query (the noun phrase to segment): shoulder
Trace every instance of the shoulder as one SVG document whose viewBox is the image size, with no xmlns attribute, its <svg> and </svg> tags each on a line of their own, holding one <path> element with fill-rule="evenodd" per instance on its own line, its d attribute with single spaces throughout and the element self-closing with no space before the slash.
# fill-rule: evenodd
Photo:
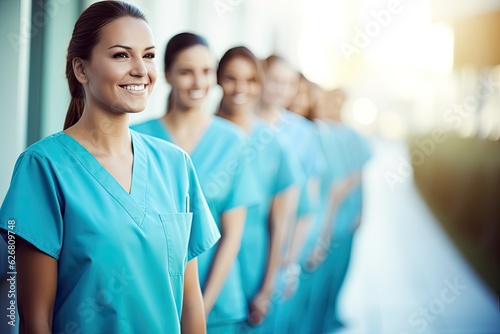
<svg viewBox="0 0 500 334">
<path fill-rule="evenodd" d="M 54 160 L 63 155 L 67 153 L 64 148 L 64 147 L 60 142 L 60 138 L 66 135 L 62 132 L 58 132 L 48 136 L 34 143 L 28 147 L 25 151 L 21 153 L 20 158 L 21 159 L 25 157 L 32 157 L 39 160 L 50 161 Z"/>
<path fill-rule="evenodd" d="M 157 119 L 153 119 L 147 121 L 131 125 L 130 128 L 134 130 L 134 131 L 143 132 L 146 130 L 157 127 L 159 123 L 159 120 Z"/>
<path fill-rule="evenodd" d="M 241 139 L 245 138 L 245 135 L 243 131 L 238 126 L 227 120 L 217 116 L 213 116 L 211 127 L 215 130 L 220 131 L 226 136 L 233 139 Z"/>
<path fill-rule="evenodd" d="M 171 159 L 180 159 L 185 160 L 188 155 L 186 152 L 177 146 L 167 141 L 150 135 L 144 134 L 133 129 L 131 129 L 134 141 L 134 145 L 141 146 L 145 150 L 147 154 L 159 157 Z"/>
<path fill-rule="evenodd" d="M 316 127 L 313 123 L 313 122 L 301 116 L 287 110 L 283 113 L 283 119 L 287 122 L 294 126 L 300 127 L 307 130 L 308 131 L 314 131 Z"/>
</svg>

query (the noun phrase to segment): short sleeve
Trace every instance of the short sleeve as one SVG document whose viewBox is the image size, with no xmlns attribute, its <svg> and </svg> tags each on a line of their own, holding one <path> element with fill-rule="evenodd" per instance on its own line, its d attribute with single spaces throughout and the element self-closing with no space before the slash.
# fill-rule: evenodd
<svg viewBox="0 0 500 334">
<path fill-rule="evenodd" d="M 300 162 L 295 154 L 293 154 L 291 146 L 286 142 L 277 140 L 277 144 L 280 149 L 279 153 L 280 153 L 279 165 L 278 170 L 276 174 L 276 180 L 273 191 L 273 196 L 281 192 L 291 186 L 303 184 L 305 181 L 305 176 L 300 164 Z"/>
<path fill-rule="evenodd" d="M 57 180 L 53 171 L 46 160 L 33 151 L 26 151 L 21 155 L 16 163 L 10 186 L 0 210 L 0 224 L 4 237 L 8 233 L 12 233 L 32 244 L 41 251 L 58 260 L 63 242 L 63 223 L 61 197 L 58 190 Z"/>
<path fill-rule="evenodd" d="M 225 169 L 233 176 L 231 181 L 228 185 L 230 188 L 222 212 L 228 211 L 238 207 L 247 207 L 258 204 L 263 198 L 262 190 L 257 186 L 258 184 L 255 171 L 252 170 L 248 159 L 245 159 L 244 153 L 246 146 L 250 143 L 247 141 L 242 141 L 234 153 L 234 156 L 228 160 L 228 164 Z"/>
<path fill-rule="evenodd" d="M 188 247 L 188 261 L 196 257 L 214 246 L 220 237 L 220 233 L 209 208 L 201 189 L 195 169 L 189 156 L 185 155 L 189 182 L 189 201 L 190 211 L 193 215 L 189 242 Z"/>
</svg>

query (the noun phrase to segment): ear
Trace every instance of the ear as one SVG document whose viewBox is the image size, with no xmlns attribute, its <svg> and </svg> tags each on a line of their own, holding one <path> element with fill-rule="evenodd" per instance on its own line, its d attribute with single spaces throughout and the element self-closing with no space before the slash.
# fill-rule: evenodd
<svg viewBox="0 0 500 334">
<path fill-rule="evenodd" d="M 80 58 L 74 57 L 72 63 L 73 71 L 77 80 L 82 84 L 84 84 L 88 83 L 88 79 L 85 73 L 86 66 L 86 62 Z"/>
</svg>

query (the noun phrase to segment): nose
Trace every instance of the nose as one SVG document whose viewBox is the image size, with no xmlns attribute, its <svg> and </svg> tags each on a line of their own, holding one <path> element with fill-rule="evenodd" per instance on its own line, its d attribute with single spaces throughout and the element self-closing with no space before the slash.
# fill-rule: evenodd
<svg viewBox="0 0 500 334">
<path fill-rule="evenodd" d="M 137 58 L 133 61 L 132 66 L 132 68 L 130 72 L 131 75 L 137 77 L 143 77 L 147 75 L 147 69 L 145 65 L 144 61 L 141 56 L 141 58 Z"/>
<path fill-rule="evenodd" d="M 199 88 L 203 87 L 203 86 L 207 81 L 206 75 L 199 73 L 195 73 L 194 76 L 194 84 L 195 88 Z"/>
<path fill-rule="evenodd" d="M 236 82 L 236 86 L 235 89 L 236 93 L 243 93 L 247 91 L 247 87 L 248 85 L 246 81 L 247 80 L 239 80 Z"/>
</svg>

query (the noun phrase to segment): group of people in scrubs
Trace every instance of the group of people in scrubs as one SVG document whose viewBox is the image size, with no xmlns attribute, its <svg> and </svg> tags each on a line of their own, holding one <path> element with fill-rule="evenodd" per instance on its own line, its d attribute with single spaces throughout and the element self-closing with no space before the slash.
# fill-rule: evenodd
<svg viewBox="0 0 500 334">
<path fill-rule="evenodd" d="M 21 332 L 68 333 L 328 333 L 341 327 L 336 303 L 348 267 L 354 233 L 362 217 L 362 171 L 371 154 L 365 138 L 339 120 L 345 96 L 340 90 L 326 92 L 296 71 L 285 59 L 274 55 L 261 61 L 246 46 L 228 49 L 217 63 L 205 37 L 187 32 L 175 35 L 167 43 L 163 60 L 163 74 L 170 88 L 162 117 L 129 126 L 129 115 L 144 110 L 158 75 L 154 57 L 161 53 L 143 13 L 133 5 L 119 1 L 101 1 L 93 4 L 79 16 L 68 48 L 66 70 L 71 99 L 63 131 L 40 140 L 23 152 L 16 163 L 11 184 L 0 211 L 0 228 L 4 237 L 16 235 L 18 306 Z M 223 95 L 215 111 L 205 109 L 209 91 L 218 83 Z"/>
</svg>

